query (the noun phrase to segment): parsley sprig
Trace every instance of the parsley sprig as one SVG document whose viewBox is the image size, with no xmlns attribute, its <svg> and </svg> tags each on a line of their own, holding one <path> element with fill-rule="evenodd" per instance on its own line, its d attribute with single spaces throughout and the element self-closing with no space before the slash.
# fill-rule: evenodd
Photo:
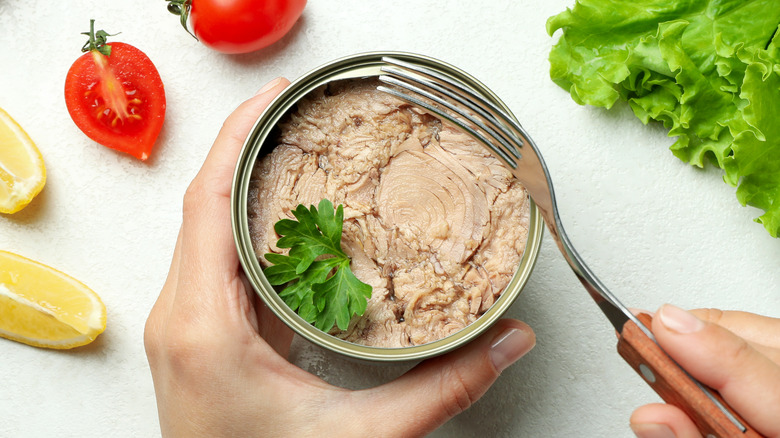
<svg viewBox="0 0 780 438">
<path fill-rule="evenodd" d="M 289 255 L 271 253 L 265 254 L 266 260 L 273 264 L 263 272 L 271 285 L 287 285 L 278 295 L 305 320 L 321 330 L 328 331 L 336 324 L 341 331 L 346 329 L 352 316 L 364 314 L 372 288 L 355 277 L 350 268 L 350 259 L 341 247 L 343 224 L 343 205 L 334 210 L 333 203 L 324 198 L 317 207 L 300 205 L 292 212 L 297 220 L 282 219 L 273 226 L 277 234 L 282 236 L 277 243 L 278 248 L 290 248 Z"/>
</svg>

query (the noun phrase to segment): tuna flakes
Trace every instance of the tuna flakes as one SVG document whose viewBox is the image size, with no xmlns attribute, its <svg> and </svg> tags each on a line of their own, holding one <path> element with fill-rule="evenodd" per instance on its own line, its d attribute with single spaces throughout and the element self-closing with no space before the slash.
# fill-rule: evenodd
<svg viewBox="0 0 780 438">
<path fill-rule="evenodd" d="M 354 316 L 346 332 L 334 328 L 332 335 L 355 343 L 380 347 L 408 347 L 441 339 L 471 324 L 495 302 L 511 279 L 521 259 L 528 234 L 529 209 L 527 193 L 506 168 L 471 137 L 389 95 L 375 90 L 377 84 L 374 80 L 336 81 L 321 87 L 302 100 L 281 125 L 275 148 L 255 165 L 249 193 L 250 229 L 254 250 L 263 266 L 270 266 L 262 255 L 269 252 L 286 253 L 274 245 L 279 238 L 272 227 L 281 218 L 294 218 L 291 212 L 298 204 L 317 205 L 323 197 L 344 206 L 345 221 L 341 246 L 352 259 L 352 270 L 359 279 L 374 288 L 364 316 Z"/>
</svg>

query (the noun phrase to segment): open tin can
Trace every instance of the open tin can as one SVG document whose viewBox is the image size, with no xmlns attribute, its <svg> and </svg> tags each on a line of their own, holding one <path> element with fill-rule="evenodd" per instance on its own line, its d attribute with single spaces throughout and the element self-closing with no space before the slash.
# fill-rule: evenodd
<svg viewBox="0 0 780 438">
<path fill-rule="evenodd" d="M 453 75 L 492 102 L 511 114 L 505 104 L 488 88 L 470 75 L 455 67 L 435 59 L 415 54 L 399 52 L 372 52 L 345 57 L 320 66 L 296 80 L 274 99 L 258 119 L 246 140 L 239 157 L 234 177 L 231 201 L 231 214 L 234 237 L 242 267 L 253 288 L 268 307 L 297 334 L 318 346 L 352 358 L 380 362 L 415 361 L 430 358 L 458 348 L 479 336 L 497 321 L 509 308 L 521 292 L 532 271 L 540 248 L 543 229 L 543 222 L 540 213 L 531 200 L 529 204 L 529 226 L 526 246 L 514 275 L 500 296 L 483 315 L 464 328 L 444 338 L 425 344 L 399 348 L 387 348 L 367 346 L 346 341 L 319 330 L 302 318 L 286 304 L 266 278 L 254 250 L 250 233 L 248 203 L 251 176 L 257 160 L 275 146 L 269 139 L 276 126 L 300 100 L 317 88 L 332 81 L 378 77 L 384 64 L 381 58 L 389 57 L 417 64 Z"/>
</svg>

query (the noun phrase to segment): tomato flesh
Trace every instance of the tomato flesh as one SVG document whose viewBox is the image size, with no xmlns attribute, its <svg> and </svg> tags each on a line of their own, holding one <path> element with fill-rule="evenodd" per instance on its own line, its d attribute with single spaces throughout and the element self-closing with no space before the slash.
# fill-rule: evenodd
<svg viewBox="0 0 780 438">
<path fill-rule="evenodd" d="M 111 43 L 112 50 L 110 57 L 93 50 L 83 55 L 76 60 L 67 74 L 65 86 L 65 100 L 69 112 L 76 125 L 90 138 L 100 144 L 132 155 L 142 160 L 148 158 L 162 128 L 166 105 L 164 88 L 158 72 L 147 56 L 133 46 L 122 43 Z"/>
<path fill-rule="evenodd" d="M 224 53 L 234 54 L 251 52 L 267 47 L 280 39 L 289 31 L 300 16 L 306 4 L 306 0 L 193 0 L 189 13 L 189 21 L 195 35 L 206 46 Z"/>
</svg>

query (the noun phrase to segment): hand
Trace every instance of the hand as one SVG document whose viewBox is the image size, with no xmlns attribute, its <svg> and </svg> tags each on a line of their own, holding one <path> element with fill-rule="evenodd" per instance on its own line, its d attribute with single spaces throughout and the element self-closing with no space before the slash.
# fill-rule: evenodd
<svg viewBox="0 0 780 438">
<path fill-rule="evenodd" d="M 695 378 L 719 392 L 730 406 L 747 422 L 760 433 L 768 437 L 780 437 L 780 319 L 766 317 L 744 312 L 700 309 L 687 312 L 672 305 L 663 305 L 653 318 L 652 330 L 662 348 Z M 631 427 L 639 438 L 675 437 L 680 438 L 698 438 L 702 436 L 693 423 L 679 408 L 665 404 L 650 404 L 637 409 L 631 417 Z"/>
<path fill-rule="evenodd" d="M 478 339 L 452 353 L 423 362 L 396 380 L 374 388 L 352 391 L 332 386 L 286 361 L 293 333 L 259 301 L 242 274 L 231 230 L 229 203 L 232 177 L 241 146 L 259 114 L 277 94 L 290 83 L 284 79 L 277 79 L 267 85 L 255 96 L 242 104 L 225 122 L 202 168 L 189 187 L 184 197 L 183 218 L 168 277 L 150 314 L 145 329 L 145 345 L 154 382 L 161 428 L 164 436 L 197 437 L 241 436 L 252 437 L 364 436 L 380 431 L 383 437 L 407 437 L 424 435 L 465 409 L 482 396 L 503 370 L 531 349 L 535 341 L 533 331 L 521 321 L 503 319 Z"/>
</svg>

